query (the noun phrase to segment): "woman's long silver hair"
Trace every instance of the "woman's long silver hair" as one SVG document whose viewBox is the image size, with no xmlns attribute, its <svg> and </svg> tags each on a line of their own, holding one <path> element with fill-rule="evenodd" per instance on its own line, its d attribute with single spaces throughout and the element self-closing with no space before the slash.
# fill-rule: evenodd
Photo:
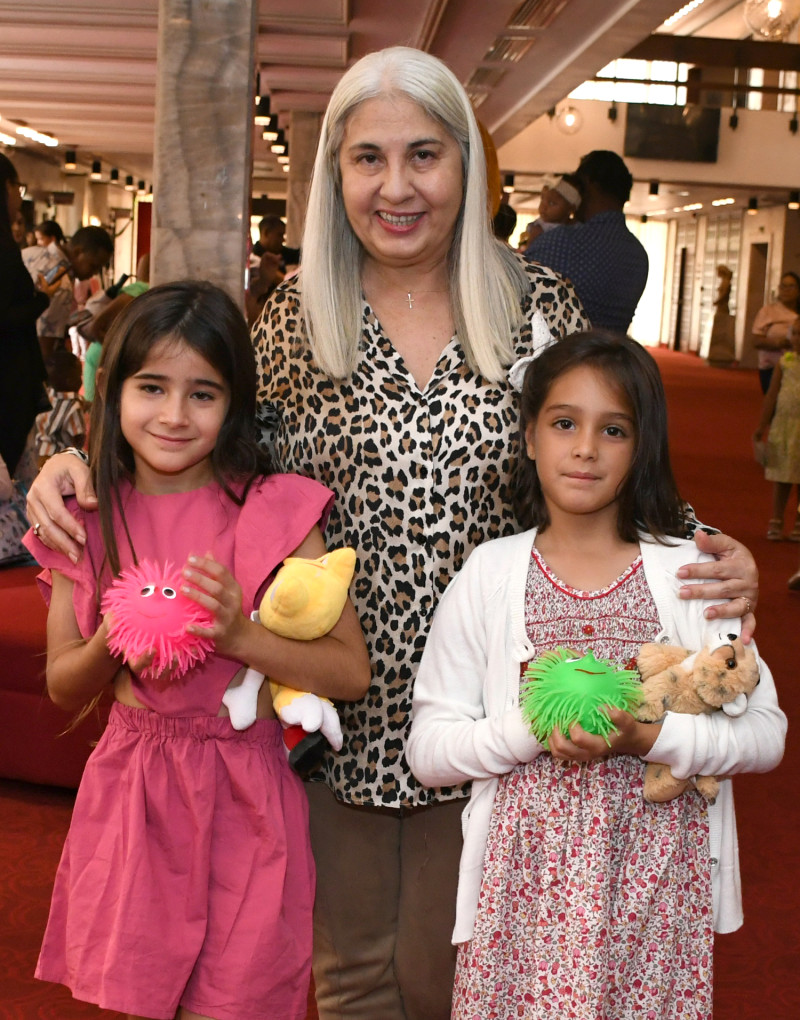
<svg viewBox="0 0 800 1020">
<path fill-rule="evenodd" d="M 449 263 L 452 314 L 459 340 L 470 366 L 492 381 L 499 381 L 512 358 L 511 336 L 521 323 L 520 302 L 530 288 L 523 268 L 511 249 L 494 239 L 491 228 L 485 156 L 479 128 L 465 90 L 444 63 L 420 50 L 394 46 L 362 57 L 343 77 L 332 94 L 322 125 L 309 194 L 302 250 L 301 307 L 311 348 L 319 367 L 335 378 L 346 378 L 357 365 L 362 326 L 361 245 L 348 221 L 343 203 L 339 154 L 349 116 L 367 99 L 401 95 L 417 104 L 458 142 L 462 156 L 464 193 L 451 247 Z"/>
</svg>

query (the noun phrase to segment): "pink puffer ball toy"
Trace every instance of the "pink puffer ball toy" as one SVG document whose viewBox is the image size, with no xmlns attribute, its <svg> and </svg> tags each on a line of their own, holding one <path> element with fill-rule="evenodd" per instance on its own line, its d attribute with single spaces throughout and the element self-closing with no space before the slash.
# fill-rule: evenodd
<svg viewBox="0 0 800 1020">
<path fill-rule="evenodd" d="M 115 655 L 123 655 L 126 661 L 135 660 L 152 650 L 155 654 L 151 664 L 140 672 L 143 679 L 153 679 L 169 668 L 173 679 L 180 677 L 189 669 L 204 660 L 214 647 L 213 639 L 188 633 L 186 629 L 189 623 L 209 628 L 214 622 L 213 614 L 196 603 L 181 592 L 181 571 L 171 564 L 161 565 L 147 560 L 123 570 L 103 597 L 102 613 L 112 612 L 113 620 L 109 633 L 108 648 Z"/>
</svg>

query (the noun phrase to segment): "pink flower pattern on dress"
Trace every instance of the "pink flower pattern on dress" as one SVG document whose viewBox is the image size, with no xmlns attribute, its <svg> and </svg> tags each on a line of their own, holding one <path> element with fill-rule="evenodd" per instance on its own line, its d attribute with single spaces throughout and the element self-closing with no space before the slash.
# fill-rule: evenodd
<svg viewBox="0 0 800 1020">
<path fill-rule="evenodd" d="M 621 754 L 588 763 L 564 763 L 545 753 L 501 778 L 489 830 L 475 930 L 471 941 L 459 947 L 452 1020 L 710 1020 L 712 1013 L 712 969 L 713 935 L 707 812 L 700 796 L 692 792 L 664 805 L 648 805 L 642 797 L 643 761 Z M 563 645 L 628 665 L 644 641 L 653 640 L 661 627 L 639 557 L 615 582 L 599 592 L 579 592 L 557 579 L 534 549 L 526 590 L 526 626 L 537 655 Z"/>
</svg>

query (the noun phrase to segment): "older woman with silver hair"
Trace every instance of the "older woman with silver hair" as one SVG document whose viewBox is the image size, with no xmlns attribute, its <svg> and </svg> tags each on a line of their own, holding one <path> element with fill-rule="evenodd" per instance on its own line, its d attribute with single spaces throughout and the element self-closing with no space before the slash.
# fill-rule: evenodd
<svg viewBox="0 0 800 1020">
<path fill-rule="evenodd" d="M 509 486 L 519 414 L 507 370 L 537 347 L 588 325 L 571 285 L 549 270 L 527 262 L 492 236 L 485 159 L 480 132 L 464 89 L 444 64 L 425 53 L 400 46 L 366 56 L 345 73 L 333 94 L 322 127 L 308 203 L 301 272 L 275 289 L 254 329 L 261 417 L 283 469 L 312 476 L 337 492 L 326 536 L 329 546 L 354 545 L 358 558 L 352 592 L 372 658 L 373 682 L 363 701 L 339 706 L 344 734 L 343 750 L 329 753 L 307 788 L 317 875 L 314 972 L 319 1016 L 391 1020 L 445 1020 L 449 1017 L 455 955 L 450 939 L 453 926 L 465 788 L 427 789 L 411 773 L 405 756 L 413 685 L 434 607 L 452 577 L 479 542 L 520 530 L 511 509 Z M 78 554 L 79 531 L 55 494 L 78 483 L 80 501 L 86 504 L 86 481 L 76 457 L 52 459 L 31 495 L 28 512 L 45 540 Z M 745 548 L 727 538 L 704 536 L 698 541 L 722 557 L 717 564 L 692 567 L 686 576 L 716 578 L 703 595 L 756 597 L 756 570 Z M 722 616 L 742 613 L 740 601 L 717 609 Z"/>
</svg>

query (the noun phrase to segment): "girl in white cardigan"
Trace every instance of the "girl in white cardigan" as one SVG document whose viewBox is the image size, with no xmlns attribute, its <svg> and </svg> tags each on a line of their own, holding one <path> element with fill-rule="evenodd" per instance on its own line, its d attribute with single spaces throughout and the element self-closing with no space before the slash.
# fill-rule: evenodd
<svg viewBox="0 0 800 1020">
<path fill-rule="evenodd" d="M 415 685 L 409 759 L 417 778 L 433 786 L 474 781 L 466 810 L 454 942 L 460 945 L 452 1018 L 619 1020 L 711 1018 L 713 931 L 730 931 L 741 925 L 741 899 L 730 779 L 723 781 L 717 802 L 710 806 L 693 790 L 666 804 L 646 804 L 641 793 L 645 760 L 666 762 L 677 776 L 770 770 L 781 759 L 786 724 L 767 665 L 745 712 L 737 718 L 667 714 L 660 723 L 639 723 L 629 713 L 610 708 L 610 745 L 573 724 L 567 736 L 554 729 L 543 746 L 528 732 L 519 707 L 520 670 L 545 651 L 564 646 L 631 667 L 643 642 L 658 640 L 698 649 L 710 636 L 701 601 L 678 599 L 677 567 L 702 556 L 684 535 L 683 508 L 669 463 L 664 392 L 656 365 L 639 343 L 595 331 L 572 336 L 545 350 L 526 371 L 522 395 L 522 451 L 517 478 L 516 509 L 528 532 L 486 543 L 474 552 L 439 604 Z M 726 633 L 737 628 L 728 621 L 718 621 Z"/>
</svg>

